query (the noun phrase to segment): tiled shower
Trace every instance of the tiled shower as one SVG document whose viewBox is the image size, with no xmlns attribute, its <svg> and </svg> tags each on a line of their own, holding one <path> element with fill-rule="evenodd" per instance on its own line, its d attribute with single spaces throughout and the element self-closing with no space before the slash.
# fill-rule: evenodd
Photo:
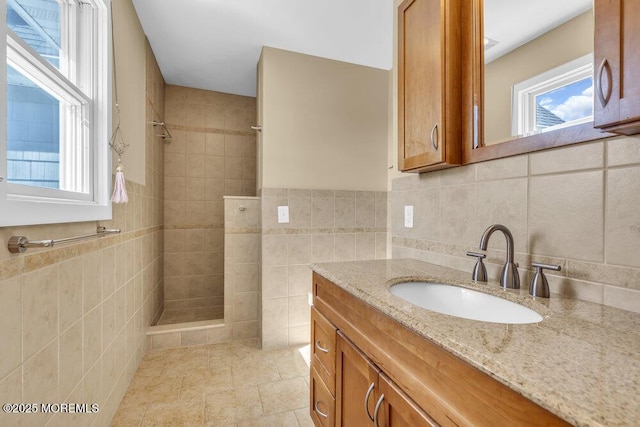
<svg viewBox="0 0 640 427">
<path fill-rule="evenodd" d="M 164 268 L 165 291 L 164 314 L 157 324 L 167 324 L 217 319 L 222 319 L 224 312 L 224 207 L 223 196 L 256 196 L 256 137 L 250 126 L 255 125 L 256 109 L 255 98 L 177 86 L 167 85 L 165 95 L 165 121 L 173 136 L 172 140 L 165 145 L 165 227 Z"/>
</svg>

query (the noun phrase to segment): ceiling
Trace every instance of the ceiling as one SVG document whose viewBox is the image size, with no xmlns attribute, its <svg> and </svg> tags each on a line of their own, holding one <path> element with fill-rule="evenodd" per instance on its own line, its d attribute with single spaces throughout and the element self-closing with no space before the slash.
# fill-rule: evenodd
<svg viewBox="0 0 640 427">
<path fill-rule="evenodd" d="M 166 83 L 249 96 L 256 96 L 256 66 L 263 45 L 382 69 L 391 69 L 392 63 L 393 0 L 150 0 L 132 0 L 157 59 Z"/>
<path fill-rule="evenodd" d="M 256 96 L 256 66 L 263 45 L 382 69 L 392 68 L 393 42 L 393 0 L 132 0 L 167 83 L 248 96 Z M 589 9 L 593 0 L 485 0 L 485 35 L 499 42 L 485 52 L 486 63 L 493 60 L 543 33 Z"/>
</svg>

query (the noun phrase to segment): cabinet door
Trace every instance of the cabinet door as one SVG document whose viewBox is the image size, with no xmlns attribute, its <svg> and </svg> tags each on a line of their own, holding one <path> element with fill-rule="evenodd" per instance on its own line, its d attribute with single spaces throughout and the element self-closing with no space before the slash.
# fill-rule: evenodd
<svg viewBox="0 0 640 427">
<path fill-rule="evenodd" d="M 436 168 L 460 163 L 460 102 L 459 98 L 460 79 L 455 77 L 459 74 L 459 22 L 454 18 L 460 13 L 456 0 L 405 0 L 398 8 L 398 162 L 400 171 L 415 171 L 426 170 L 430 167 Z M 447 120 L 454 117 L 458 120 Z"/>
<path fill-rule="evenodd" d="M 379 369 L 338 330 L 336 357 L 336 426 L 348 427 L 372 425 L 375 406 L 378 397 L 377 390 Z"/>
<path fill-rule="evenodd" d="M 640 67 L 640 32 L 637 27 L 640 20 L 640 3 L 636 0 L 595 0 L 594 6 L 595 22 L 594 73 L 594 126 L 610 132 L 632 135 L 640 132 L 640 79 L 637 74 Z"/>
<path fill-rule="evenodd" d="M 379 379 L 379 392 L 380 396 L 377 402 L 380 401 L 380 405 L 377 405 L 374 414 L 377 423 L 377 427 L 435 427 L 439 425 L 409 398 L 404 392 L 383 373 L 381 373 Z"/>
</svg>

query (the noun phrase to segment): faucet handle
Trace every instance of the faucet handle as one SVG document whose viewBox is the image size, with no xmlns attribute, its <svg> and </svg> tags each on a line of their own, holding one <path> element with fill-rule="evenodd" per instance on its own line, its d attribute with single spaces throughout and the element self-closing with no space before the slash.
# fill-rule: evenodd
<svg viewBox="0 0 640 427">
<path fill-rule="evenodd" d="M 530 265 L 536 269 L 529 288 L 529 292 L 532 296 L 539 297 L 549 298 L 550 294 L 548 283 L 543 271 L 545 269 L 557 271 L 561 270 L 561 265 L 556 265 L 541 263 L 537 263 L 535 262 Z"/>
<path fill-rule="evenodd" d="M 486 268 L 483 262 L 483 259 L 486 258 L 486 254 L 469 251 L 465 255 L 472 257 L 476 257 L 477 261 L 472 274 L 472 280 L 480 282 L 487 282 L 487 273 Z"/>
</svg>

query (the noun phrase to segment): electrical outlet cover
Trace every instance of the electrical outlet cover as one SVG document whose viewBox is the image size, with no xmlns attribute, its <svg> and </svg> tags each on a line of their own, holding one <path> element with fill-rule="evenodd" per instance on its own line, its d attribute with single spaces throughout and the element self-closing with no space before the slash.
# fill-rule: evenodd
<svg viewBox="0 0 640 427">
<path fill-rule="evenodd" d="M 413 206 L 405 206 L 404 215 L 404 224 L 405 228 L 413 228 Z"/>
<path fill-rule="evenodd" d="M 289 223 L 289 207 L 287 206 L 279 206 L 277 207 L 278 211 L 278 223 Z"/>
</svg>

